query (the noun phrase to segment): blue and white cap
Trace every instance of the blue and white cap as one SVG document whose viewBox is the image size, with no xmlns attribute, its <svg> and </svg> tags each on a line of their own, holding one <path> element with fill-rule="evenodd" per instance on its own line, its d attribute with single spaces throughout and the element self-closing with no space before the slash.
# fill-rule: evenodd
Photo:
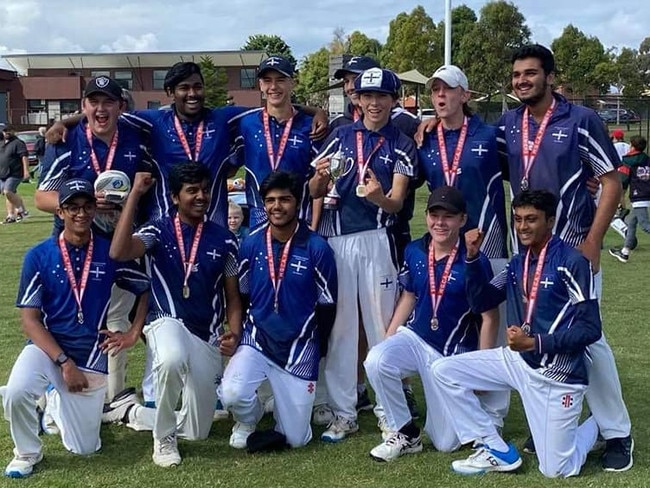
<svg viewBox="0 0 650 488">
<path fill-rule="evenodd" d="M 272 70 L 276 71 L 290 78 L 293 78 L 294 72 L 294 68 L 291 62 L 285 58 L 278 56 L 271 56 L 260 63 L 257 74 L 258 78 L 262 77 L 265 72 Z"/>
<path fill-rule="evenodd" d="M 95 191 L 93 185 L 88 180 L 76 178 L 65 181 L 59 190 L 59 196 L 58 201 L 60 206 L 77 196 L 82 196 L 87 198 L 90 200 L 95 201 Z"/>
<path fill-rule="evenodd" d="M 373 92 L 387 93 L 398 97 L 401 84 L 400 80 L 392 70 L 377 68 L 372 68 L 365 71 L 356 78 L 354 85 L 356 93 Z"/>
<path fill-rule="evenodd" d="M 380 67 L 379 63 L 373 58 L 366 56 L 352 56 L 347 62 L 343 64 L 342 68 L 338 69 L 334 74 L 334 79 L 342 79 L 347 73 L 360 74 L 368 69 Z"/>
</svg>

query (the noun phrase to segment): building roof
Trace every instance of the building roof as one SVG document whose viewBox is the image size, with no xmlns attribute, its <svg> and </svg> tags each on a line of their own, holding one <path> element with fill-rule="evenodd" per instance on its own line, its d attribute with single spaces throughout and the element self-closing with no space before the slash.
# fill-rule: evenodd
<svg viewBox="0 0 650 488">
<path fill-rule="evenodd" d="M 178 62 L 190 61 L 199 62 L 202 57 L 206 56 L 211 57 L 214 63 L 219 67 L 242 66 L 256 66 L 268 56 L 264 51 L 236 51 L 174 52 L 107 53 L 73 53 L 51 54 L 14 54 L 1 56 L 20 74 L 26 74 L 29 69 L 59 69 L 63 68 L 75 70 L 101 68 L 144 68 L 169 67 Z"/>
</svg>

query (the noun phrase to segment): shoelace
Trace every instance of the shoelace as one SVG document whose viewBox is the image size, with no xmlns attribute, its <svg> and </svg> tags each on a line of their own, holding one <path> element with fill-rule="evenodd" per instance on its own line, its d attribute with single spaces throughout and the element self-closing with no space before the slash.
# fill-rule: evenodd
<svg viewBox="0 0 650 488">
<path fill-rule="evenodd" d="M 392 435 L 385 441 L 387 445 L 391 446 L 403 444 L 407 443 L 406 435 L 405 437 L 404 434 L 397 432 Z"/>
<path fill-rule="evenodd" d="M 161 453 L 165 454 L 174 453 L 175 451 L 174 447 L 175 441 L 175 437 L 173 434 L 165 437 L 160 441 L 160 447 Z"/>
</svg>

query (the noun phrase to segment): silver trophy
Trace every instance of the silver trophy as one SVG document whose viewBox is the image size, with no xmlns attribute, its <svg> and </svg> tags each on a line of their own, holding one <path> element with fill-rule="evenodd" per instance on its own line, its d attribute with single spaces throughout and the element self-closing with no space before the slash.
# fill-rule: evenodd
<svg viewBox="0 0 650 488">
<path fill-rule="evenodd" d="M 333 183 L 336 183 L 337 179 L 340 177 L 344 170 L 345 164 L 344 165 L 345 158 L 343 153 L 339 150 L 330 157 L 330 162 L 329 171 L 330 177 Z"/>
</svg>

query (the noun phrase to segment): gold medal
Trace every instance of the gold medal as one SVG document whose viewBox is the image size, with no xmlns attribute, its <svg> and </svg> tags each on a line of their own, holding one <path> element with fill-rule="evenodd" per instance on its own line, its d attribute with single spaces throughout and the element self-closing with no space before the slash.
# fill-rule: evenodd
<svg viewBox="0 0 650 488">
<path fill-rule="evenodd" d="M 436 330 L 438 330 L 439 326 L 439 322 L 436 316 L 431 319 L 431 329 L 435 331 Z"/>
<path fill-rule="evenodd" d="M 183 298 L 188 299 L 190 296 L 190 289 L 188 285 L 184 285 L 183 288 L 182 292 L 183 294 Z"/>
<path fill-rule="evenodd" d="M 360 198 L 365 198 L 366 196 L 366 186 L 362 184 L 358 184 L 356 188 L 356 196 Z"/>
</svg>

